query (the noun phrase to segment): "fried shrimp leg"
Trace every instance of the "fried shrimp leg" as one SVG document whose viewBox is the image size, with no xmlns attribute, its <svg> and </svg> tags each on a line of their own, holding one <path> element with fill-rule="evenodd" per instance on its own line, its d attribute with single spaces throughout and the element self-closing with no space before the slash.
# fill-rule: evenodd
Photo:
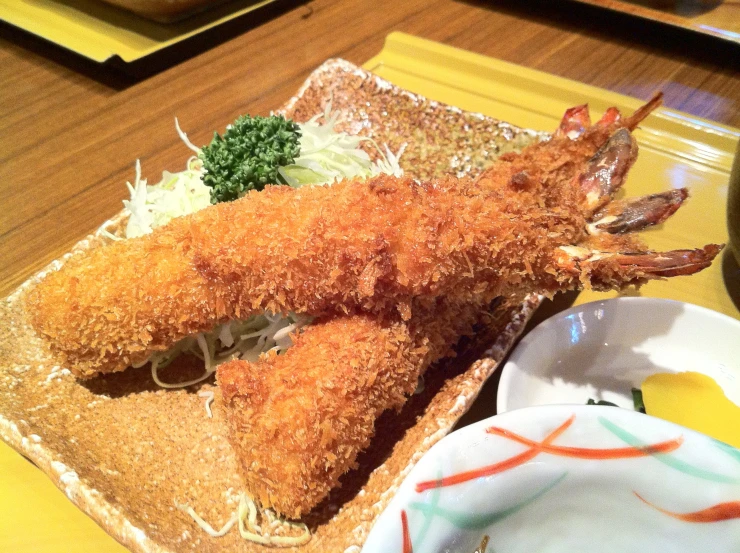
<svg viewBox="0 0 740 553">
<path fill-rule="evenodd" d="M 296 337 L 294 345 L 283 355 L 270 355 L 255 363 L 232 361 L 219 367 L 217 377 L 226 411 L 232 445 L 239 459 L 247 492 L 267 507 L 289 517 L 298 518 L 319 503 L 338 483 L 339 477 L 353 467 L 358 453 L 367 447 L 374 433 L 376 419 L 385 409 L 399 409 L 416 387 L 418 378 L 430 364 L 448 354 L 461 335 L 469 334 L 480 313 L 479 307 L 454 305 L 440 300 L 432 306 L 415 307 L 412 319 L 406 323 L 395 312 L 389 315 L 353 314 L 316 322 Z"/>
</svg>

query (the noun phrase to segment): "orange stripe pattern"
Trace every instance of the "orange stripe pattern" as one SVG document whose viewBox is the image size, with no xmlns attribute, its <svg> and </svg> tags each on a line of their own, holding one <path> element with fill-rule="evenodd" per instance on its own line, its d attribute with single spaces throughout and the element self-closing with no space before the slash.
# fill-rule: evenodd
<svg viewBox="0 0 740 553">
<path fill-rule="evenodd" d="M 504 461 L 476 469 L 459 473 L 445 478 L 417 483 L 415 489 L 419 493 L 432 488 L 444 487 L 458 484 L 484 476 L 488 476 L 506 471 L 522 464 L 534 458 L 541 452 L 540 445 L 545 445 L 549 444 L 562 434 L 575 420 L 575 415 L 572 416 L 551 433 L 539 444 L 534 444 L 526 451 L 518 455 Z"/>
<path fill-rule="evenodd" d="M 531 447 L 538 447 L 541 452 L 557 455 L 576 458 L 598 460 L 632 458 L 671 452 L 679 448 L 683 442 L 683 436 L 674 439 L 643 447 L 632 447 L 600 449 L 558 446 L 536 442 L 504 429 L 496 427 L 487 428 L 488 433 L 505 437 Z"/>
<path fill-rule="evenodd" d="M 669 516 L 682 521 L 696 523 L 708 523 L 717 522 L 734 519 L 740 519 L 740 501 L 721 503 L 696 512 L 686 513 L 679 513 L 671 512 L 656 506 L 645 499 L 636 492 L 632 492 L 644 503 Z"/>
<path fill-rule="evenodd" d="M 405 510 L 401 510 L 401 517 L 403 537 L 403 553 L 413 553 L 413 549 L 409 531 L 408 521 L 407 514 Z"/>
<path fill-rule="evenodd" d="M 603 460 L 641 457 L 651 455 L 669 453 L 679 448 L 683 443 L 683 436 L 648 446 L 598 449 L 576 447 L 556 446 L 551 443 L 571 426 L 575 419 L 573 415 L 539 443 L 502 428 L 490 427 L 485 431 L 490 434 L 497 435 L 528 446 L 527 450 L 515 456 L 503 461 L 476 469 L 462 472 L 440 479 L 418 482 L 415 487 L 417 494 L 429 489 L 455 485 L 475 479 L 504 472 L 523 464 L 534 458 L 541 453 L 577 458 L 595 460 Z"/>
</svg>

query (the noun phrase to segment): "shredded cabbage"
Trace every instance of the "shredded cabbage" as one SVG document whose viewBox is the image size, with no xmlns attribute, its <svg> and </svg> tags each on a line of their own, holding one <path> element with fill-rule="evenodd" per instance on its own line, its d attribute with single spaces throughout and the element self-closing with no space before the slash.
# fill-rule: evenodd
<svg viewBox="0 0 740 553">
<path fill-rule="evenodd" d="M 180 504 L 175 500 L 176 508 L 186 513 L 209 535 L 213 537 L 221 537 L 225 535 L 238 523 L 239 532 L 242 538 L 248 541 L 277 548 L 294 547 L 307 544 L 312 536 L 306 524 L 294 522 L 278 517 L 272 510 L 268 509 L 259 512 L 255 503 L 247 494 L 241 492 L 236 513 L 233 514 L 220 530 L 216 530 L 207 522 L 188 504 Z M 260 517 L 262 524 L 257 524 Z"/>
<path fill-rule="evenodd" d="M 185 338 L 166 351 L 155 353 L 137 367 L 151 362 L 152 379 L 162 388 L 181 388 L 201 382 L 211 376 L 219 364 L 235 358 L 256 361 L 261 354 L 274 351 L 280 354 L 292 345 L 290 335 L 311 322 L 310 318 L 293 314 L 286 315 L 264 313 L 242 321 L 232 321 L 218 326 L 208 333 L 201 333 Z M 332 113 L 330 102 L 324 112 L 301 124 L 300 155 L 292 165 L 279 168 L 279 173 L 287 184 L 296 187 L 312 184 L 329 184 L 341 178 L 367 177 L 383 173 L 398 176 L 404 174 L 398 162 L 405 145 L 394 155 L 386 146 L 384 152 L 372 139 L 350 135 L 334 130 L 342 115 L 338 112 Z M 137 159 L 134 184 L 126 183 L 131 197 L 123 202 L 130 215 L 124 235 L 129 238 L 145 235 L 174 218 L 196 212 L 211 204 L 210 188 L 204 184 L 202 162 L 196 155 L 189 158 L 185 170 L 177 173 L 163 172 L 162 178 L 156 185 L 147 185 L 146 179 L 141 179 L 141 166 Z M 186 382 L 166 383 L 159 378 L 158 371 L 168 365 L 181 353 L 189 353 L 204 360 L 205 371 L 201 376 Z M 363 142 L 370 142 L 379 152 L 379 161 L 373 162 L 368 154 L 358 147 Z M 199 154 L 199 150 L 181 129 L 176 118 L 175 123 L 178 134 L 188 148 Z M 114 240 L 119 238 L 103 230 L 105 234 Z M 323 116 L 324 124 L 317 123 Z"/>
<path fill-rule="evenodd" d="M 244 321 L 231 321 L 218 326 L 210 332 L 197 334 L 183 339 L 166 351 L 151 355 L 148 360 L 137 366 L 151 362 L 152 377 L 156 384 L 164 388 L 179 388 L 196 384 L 210 377 L 215 371 L 218 365 L 232 359 L 242 359 L 253 362 L 257 360 L 261 354 L 273 351 L 281 354 L 293 344 L 289 335 L 310 323 L 311 318 L 290 313 L 286 316 L 265 313 L 261 315 L 255 315 Z M 174 383 L 166 383 L 159 378 L 158 371 L 168 365 L 181 353 L 189 353 L 204 360 L 205 371 L 202 375 L 189 381 Z"/>
<path fill-rule="evenodd" d="M 136 176 L 134 184 L 126 183 L 131 196 L 130 200 L 124 200 L 124 206 L 130 213 L 126 231 L 126 238 L 135 237 L 150 233 L 154 228 L 164 225 L 174 218 L 195 212 L 210 205 L 210 189 L 202 182 L 202 163 L 195 155 L 188 159 L 186 170 L 176 173 L 164 172 L 159 183 L 149 186 L 146 179 L 141 179 L 140 162 L 136 162 Z"/>
<path fill-rule="evenodd" d="M 344 178 L 368 177 L 383 173 L 399 176 L 404 174 L 398 162 L 405 146 L 395 155 L 386 146 L 384 151 L 370 138 L 350 135 L 335 129 L 341 117 L 341 112 L 331 112 L 331 102 L 328 102 L 323 114 L 318 114 L 305 123 L 299 124 L 301 132 L 299 157 L 295 159 L 293 164 L 278 168 L 279 175 L 291 186 L 298 187 L 308 184 L 328 184 Z M 379 155 L 379 162 L 373 162 L 368 154 L 358 146 L 363 142 L 368 142 L 376 148 Z M 323 124 L 317 123 L 322 116 L 324 120 Z"/>
</svg>

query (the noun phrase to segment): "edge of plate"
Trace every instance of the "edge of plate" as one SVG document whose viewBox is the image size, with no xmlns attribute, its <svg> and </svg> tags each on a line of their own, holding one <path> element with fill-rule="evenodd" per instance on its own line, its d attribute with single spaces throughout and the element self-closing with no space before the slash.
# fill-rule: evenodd
<svg viewBox="0 0 740 553">
<path fill-rule="evenodd" d="M 567 107 L 587 102 L 595 112 L 602 112 L 612 105 L 629 114 L 645 103 L 641 100 L 535 70 L 399 32 L 393 32 L 387 36 L 382 51 L 366 62 L 363 67 L 393 82 L 395 77 L 405 78 L 403 83 L 395 83 L 415 92 L 414 81 L 420 79 L 433 83 L 443 88 L 472 93 L 490 100 L 492 106 L 506 111 L 505 115 L 491 114 L 519 126 L 544 130 L 554 128 Z M 681 159 L 713 168 L 729 175 L 736 148 L 740 139 L 740 129 L 724 125 L 668 108 L 659 108 L 638 130 L 641 145 L 647 148 L 665 152 Z M 453 103 L 444 98 L 438 99 L 447 103 Z M 490 86 L 491 82 L 497 83 L 495 89 Z"/>
</svg>

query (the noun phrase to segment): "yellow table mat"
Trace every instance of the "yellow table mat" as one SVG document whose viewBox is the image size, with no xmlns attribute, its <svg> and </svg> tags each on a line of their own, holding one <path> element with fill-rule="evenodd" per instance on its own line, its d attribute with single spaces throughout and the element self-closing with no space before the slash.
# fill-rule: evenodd
<svg viewBox="0 0 740 553">
<path fill-rule="evenodd" d="M 81 55 L 101 63 L 116 57 L 128 64 L 200 33 L 258 9 L 275 0 L 236 0 L 219 5 L 175 23 L 158 23 L 96 0 L 0 0 L 0 19 Z"/>
<path fill-rule="evenodd" d="M 628 112 L 639 106 L 640 101 L 557 77 L 395 32 L 388 37 L 381 53 L 366 63 L 365 67 L 398 85 L 431 98 L 469 110 L 485 113 L 521 126 L 552 131 L 567 107 L 588 101 L 597 114 L 612 104 Z M 651 116 L 637 133 L 642 152 L 626 186 L 630 196 L 675 186 L 691 186 L 693 198 L 667 224 L 646 233 L 649 243 L 655 248 L 681 248 L 726 241 L 725 210 L 730 165 L 740 134 L 737 130 L 662 108 L 657 115 Z M 18 553 L 62 553 L 68 551 L 98 553 L 121 553 L 125 550 L 68 501 L 47 477 L 5 444 L 0 443 L 0 550 Z M 652 283 L 641 290 L 642 295 L 674 298 L 699 304 L 739 318 L 739 313 L 725 288 L 721 269 L 722 263 L 719 259 L 711 268 L 695 276 Z M 578 302 L 595 300 L 596 294 L 581 293 Z"/>
</svg>

